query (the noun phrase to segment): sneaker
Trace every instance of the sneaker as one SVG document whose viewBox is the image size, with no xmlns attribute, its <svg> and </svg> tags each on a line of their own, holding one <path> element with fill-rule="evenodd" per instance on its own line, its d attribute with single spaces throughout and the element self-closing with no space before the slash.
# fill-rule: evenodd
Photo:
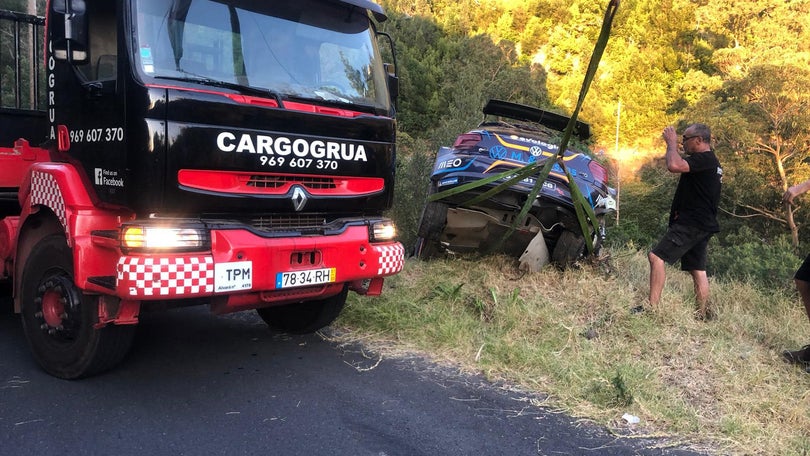
<svg viewBox="0 0 810 456">
<path fill-rule="evenodd" d="M 630 309 L 630 313 L 633 314 L 639 314 L 645 312 L 646 309 L 645 308 L 643 305 L 639 305 Z"/>
<path fill-rule="evenodd" d="M 794 364 L 802 364 L 810 367 L 810 344 L 809 344 L 796 351 L 784 351 L 782 354 L 783 358 L 788 362 Z"/>
</svg>

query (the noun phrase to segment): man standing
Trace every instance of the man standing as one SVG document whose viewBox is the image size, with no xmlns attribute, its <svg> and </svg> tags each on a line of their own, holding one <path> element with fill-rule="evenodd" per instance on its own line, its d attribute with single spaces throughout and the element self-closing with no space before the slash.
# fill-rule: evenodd
<svg viewBox="0 0 810 456">
<path fill-rule="evenodd" d="M 662 135 L 666 143 L 666 165 L 669 172 L 681 174 L 672 203 L 668 231 L 648 255 L 650 266 L 650 280 L 649 303 L 653 308 L 658 305 L 665 282 L 665 262 L 671 265 L 680 259 L 681 270 L 689 271 L 693 279 L 697 304 L 696 317 L 702 320 L 712 317 L 712 313 L 708 310 L 709 286 L 706 271 L 707 245 L 713 234 L 719 232 L 717 217 L 723 171 L 711 145 L 711 132 L 707 125 L 697 123 L 687 126 L 681 142 L 685 156 L 679 153 L 677 133 L 671 125 L 665 128 Z M 640 305 L 635 311 L 644 310 Z"/>
<path fill-rule="evenodd" d="M 809 254 L 794 275 L 794 282 L 803 304 L 808 318 L 810 318 L 810 256 Z M 794 351 L 784 351 L 783 355 L 786 361 L 801 365 L 810 374 L 810 345 L 806 345 L 802 348 Z M 783 203 L 792 204 L 795 197 L 805 193 L 810 189 L 810 179 L 788 188 L 783 197 Z"/>
</svg>

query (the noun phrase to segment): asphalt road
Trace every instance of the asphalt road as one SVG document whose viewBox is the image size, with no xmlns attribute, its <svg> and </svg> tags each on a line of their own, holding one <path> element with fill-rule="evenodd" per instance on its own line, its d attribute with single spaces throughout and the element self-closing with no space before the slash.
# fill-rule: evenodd
<svg viewBox="0 0 810 456">
<path fill-rule="evenodd" d="M 143 316 L 134 348 L 122 365 L 107 374 L 78 381 L 57 380 L 41 372 L 30 356 L 17 316 L 0 314 L 0 454 L 19 456 L 80 455 L 346 455 L 407 456 L 430 455 L 695 455 L 699 453 L 669 446 L 667 442 L 644 438 L 620 438 L 592 424 L 533 405 L 525 394 L 415 358 L 387 358 L 367 352 L 360 345 L 345 345 L 317 336 L 289 336 L 271 333 L 253 312 L 216 317 L 200 307 L 174 310 Z"/>
</svg>

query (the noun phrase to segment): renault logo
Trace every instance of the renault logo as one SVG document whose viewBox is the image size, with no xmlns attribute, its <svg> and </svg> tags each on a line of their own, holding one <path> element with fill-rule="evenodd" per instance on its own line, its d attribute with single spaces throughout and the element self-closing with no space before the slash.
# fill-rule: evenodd
<svg viewBox="0 0 810 456">
<path fill-rule="evenodd" d="M 294 186 L 291 200 L 294 208 L 297 212 L 302 210 L 308 201 L 308 197 L 306 192 L 302 188 L 298 186 Z"/>
</svg>

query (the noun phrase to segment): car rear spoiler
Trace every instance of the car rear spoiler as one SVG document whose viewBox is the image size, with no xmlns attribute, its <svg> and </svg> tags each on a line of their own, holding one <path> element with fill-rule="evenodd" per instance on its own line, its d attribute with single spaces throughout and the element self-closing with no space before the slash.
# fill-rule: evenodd
<svg viewBox="0 0 810 456">
<path fill-rule="evenodd" d="M 492 99 L 487 102 L 483 109 L 484 116 L 491 115 L 510 118 L 511 119 L 535 122 L 557 131 L 563 132 L 570 121 L 570 117 L 565 116 L 547 111 L 534 107 L 514 103 L 501 100 Z M 576 121 L 573 134 L 583 140 L 590 138 L 591 133 L 589 124 L 580 121 Z"/>
</svg>

